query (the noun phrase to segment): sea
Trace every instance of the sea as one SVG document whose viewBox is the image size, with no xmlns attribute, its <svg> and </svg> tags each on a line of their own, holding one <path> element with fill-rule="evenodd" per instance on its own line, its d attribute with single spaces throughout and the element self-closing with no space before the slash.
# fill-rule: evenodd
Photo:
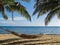
<svg viewBox="0 0 60 45">
<path fill-rule="evenodd" d="M 1 27 L 5 28 L 18 33 L 21 34 L 60 34 L 60 27 L 50 26 L 0 26 Z M 9 32 L 5 31 L 4 30 L 0 28 L 0 34 L 11 34 Z"/>
</svg>

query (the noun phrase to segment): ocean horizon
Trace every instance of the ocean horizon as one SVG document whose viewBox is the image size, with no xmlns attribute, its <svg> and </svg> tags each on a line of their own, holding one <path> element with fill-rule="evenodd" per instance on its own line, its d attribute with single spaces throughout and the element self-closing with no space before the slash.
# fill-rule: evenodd
<svg viewBox="0 0 60 45">
<path fill-rule="evenodd" d="M 1 27 L 5 28 L 18 33 L 21 34 L 60 34 L 60 27 L 58 26 L 0 26 Z M 6 34 L 9 33 L 5 31 L 0 28 L 0 34 Z"/>
</svg>

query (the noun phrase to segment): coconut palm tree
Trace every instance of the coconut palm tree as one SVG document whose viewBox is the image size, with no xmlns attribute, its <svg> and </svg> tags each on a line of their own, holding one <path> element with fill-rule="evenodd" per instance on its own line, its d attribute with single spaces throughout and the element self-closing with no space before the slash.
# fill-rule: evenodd
<svg viewBox="0 0 60 45">
<path fill-rule="evenodd" d="M 7 6 L 7 10 L 12 12 L 12 21 L 13 19 L 13 12 L 16 11 L 22 15 L 23 16 L 30 20 L 31 20 L 30 16 L 26 10 L 26 9 L 23 5 L 22 6 L 20 2 L 13 2 L 13 4 L 9 4 L 9 6 Z M 28 2 L 28 0 L 22 0 L 20 1 L 24 1 Z"/>
<path fill-rule="evenodd" d="M 22 6 L 20 2 L 16 2 L 15 0 L 0 0 L 0 12 L 2 12 L 3 18 L 7 20 L 8 19 L 8 15 L 6 15 L 5 10 L 5 9 L 10 12 L 12 12 L 12 21 L 13 19 L 13 12 L 16 11 L 18 12 L 27 19 L 31 21 L 31 18 L 25 7 L 23 5 Z M 19 36 L 20 36 L 18 33 L 11 31 L 10 30 L 3 27 L 0 27 L 0 29 L 2 29 L 6 31 L 11 33 L 12 34 Z M 30 2 L 27 0 L 19 0 L 21 1 Z"/>
<path fill-rule="evenodd" d="M 38 17 L 41 16 L 46 13 L 48 12 L 48 14 L 45 19 L 45 25 L 47 25 L 50 21 L 52 18 L 53 17 L 54 17 L 57 12 L 57 17 L 60 18 L 60 0 L 36 0 L 35 3 L 34 7 L 35 9 L 33 14 L 34 16 L 37 12 L 38 14 L 37 18 Z"/>
<path fill-rule="evenodd" d="M 16 11 L 22 15 L 20 16 L 23 16 L 29 20 L 31 20 L 31 18 L 25 7 L 19 2 L 16 2 L 15 0 L 11 0 L 7 2 L 6 0 L 7 5 L 6 8 L 9 12 L 12 12 L 12 21 L 13 19 L 13 12 Z M 19 0 L 21 1 L 30 2 L 27 0 Z"/>
</svg>

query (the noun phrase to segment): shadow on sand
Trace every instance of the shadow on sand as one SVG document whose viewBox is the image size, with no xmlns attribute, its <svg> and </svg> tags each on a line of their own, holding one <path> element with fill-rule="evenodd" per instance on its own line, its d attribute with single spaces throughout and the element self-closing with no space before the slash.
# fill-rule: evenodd
<svg viewBox="0 0 60 45">
<path fill-rule="evenodd" d="M 51 40 L 51 39 L 45 39 L 43 40 L 42 38 L 41 40 L 38 39 L 37 40 L 30 40 L 28 39 L 29 40 L 19 39 L 19 38 L 15 38 L 15 39 L 0 40 L 0 43 L 7 43 L 6 45 L 16 45 L 17 44 L 29 43 L 29 42 L 37 42 L 37 41 L 47 41 L 47 40 Z M 29 45 L 29 44 L 24 44 L 24 45 Z M 30 45 L 35 45 L 35 44 L 30 44 Z M 10 42 L 13 41 L 12 43 L 8 43 Z M 20 40 L 20 41 L 16 41 L 16 40 Z M 2 44 L 2 45 L 5 45 L 5 44 Z M 14 42 L 15 40 L 16 42 Z M 23 40 L 23 41 L 22 40 Z M 37 45 L 37 44 L 36 44 Z"/>
<path fill-rule="evenodd" d="M 21 40 L 20 38 L 12 38 L 12 39 L 0 40 L 0 43 L 11 42 L 9 41 Z"/>
<path fill-rule="evenodd" d="M 25 34 L 21 34 L 20 37 L 27 39 L 32 39 L 40 37 L 44 36 L 43 35 L 37 36 L 39 35 L 31 35 Z"/>
<path fill-rule="evenodd" d="M 41 43 L 29 44 L 23 44 L 26 45 L 37 45 L 48 44 L 53 44 L 60 43 L 60 41 L 56 41 L 58 42 L 47 42 Z"/>
</svg>

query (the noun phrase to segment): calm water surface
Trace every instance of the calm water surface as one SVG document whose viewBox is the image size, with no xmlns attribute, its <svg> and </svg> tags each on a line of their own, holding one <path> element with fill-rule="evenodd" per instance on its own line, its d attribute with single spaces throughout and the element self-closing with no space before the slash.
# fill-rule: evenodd
<svg viewBox="0 0 60 45">
<path fill-rule="evenodd" d="M 36 27 L 28 26 L 3 26 L 3 27 L 11 30 L 21 34 L 60 34 L 60 27 L 44 27 L 42 26 L 43 27 L 39 26 L 41 27 L 36 26 L 38 27 L 34 26 Z M 1 29 L 0 28 L 0 33 L 4 33 L 4 34 L 9 32 L 4 31 Z"/>
</svg>

